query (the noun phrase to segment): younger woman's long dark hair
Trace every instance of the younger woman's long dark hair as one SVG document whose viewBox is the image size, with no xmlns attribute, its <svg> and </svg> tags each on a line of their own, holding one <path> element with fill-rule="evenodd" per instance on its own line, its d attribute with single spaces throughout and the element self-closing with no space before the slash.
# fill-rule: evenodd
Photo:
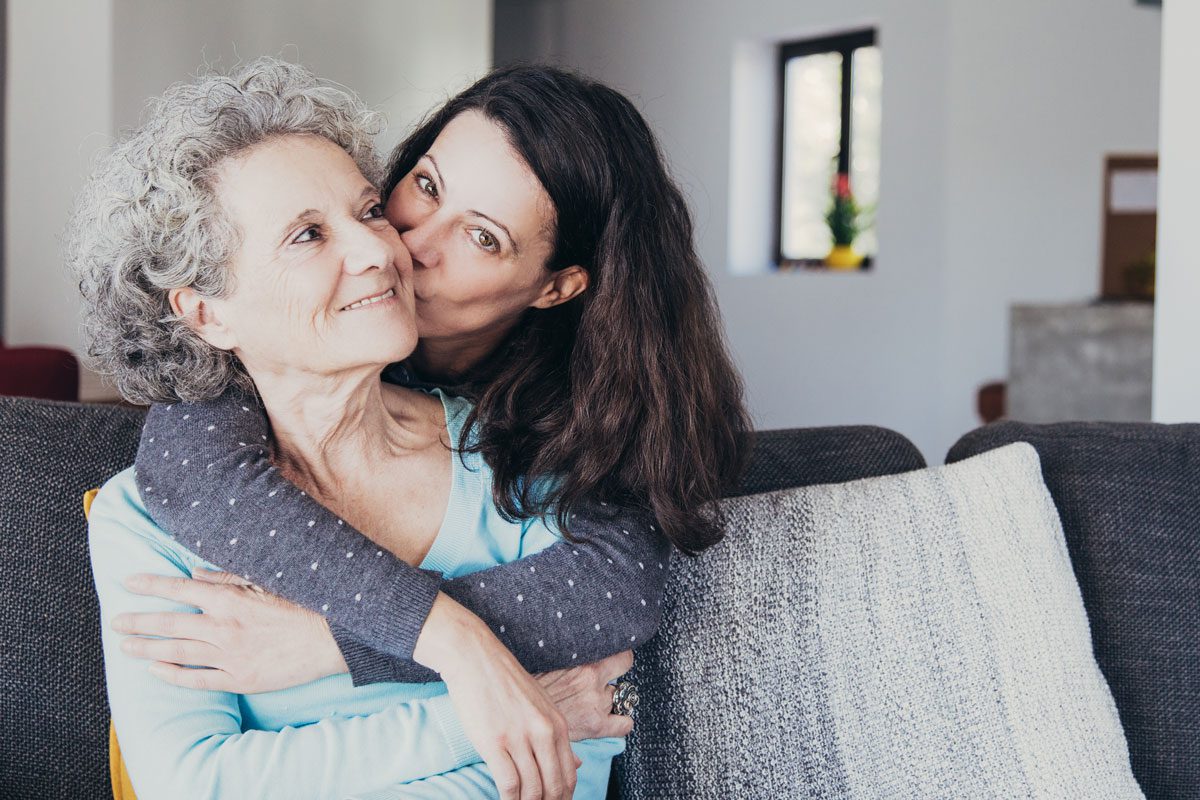
<svg viewBox="0 0 1200 800">
<path fill-rule="evenodd" d="M 444 127 L 459 114 L 474 109 L 499 125 L 550 196 L 556 212 L 556 239 L 548 268 L 555 270 L 578 264 L 589 272 L 590 287 L 576 299 L 547 310 L 530 309 L 496 352 L 470 377 L 475 408 L 465 430 L 476 425 L 474 445 L 494 471 L 496 504 L 510 518 L 554 513 L 559 527 L 569 535 L 569 514 L 590 500 L 636 507 L 654 516 L 663 534 L 681 550 L 692 555 L 720 540 L 723 529 L 717 500 L 739 480 L 749 442 L 750 423 L 743 404 L 743 387 L 724 343 L 712 287 L 694 249 L 692 221 L 683 196 L 667 172 L 653 133 L 628 99 L 607 86 L 557 68 L 524 65 L 495 70 L 433 112 L 394 152 L 385 189 L 393 189 L 426 153 Z M 535 493 L 533 477 L 558 477 L 550 496 Z"/>
</svg>

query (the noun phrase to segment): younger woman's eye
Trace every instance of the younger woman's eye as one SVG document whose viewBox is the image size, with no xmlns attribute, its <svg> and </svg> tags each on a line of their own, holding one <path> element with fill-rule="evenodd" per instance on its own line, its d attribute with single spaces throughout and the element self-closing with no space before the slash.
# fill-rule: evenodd
<svg viewBox="0 0 1200 800">
<path fill-rule="evenodd" d="M 489 252 L 493 253 L 498 252 L 500 248 L 499 243 L 494 235 L 484 229 L 472 229 L 471 234 L 477 245 Z"/>
<path fill-rule="evenodd" d="M 384 217 L 385 210 L 383 203 L 376 203 L 369 208 L 364 215 L 364 219 L 380 219 Z"/>
<path fill-rule="evenodd" d="M 314 241 L 318 241 L 321 237 L 320 228 L 316 225 L 310 225 L 302 231 L 293 239 L 293 243 L 302 243 Z"/>
<path fill-rule="evenodd" d="M 419 190 L 435 200 L 438 196 L 438 191 L 435 183 L 426 175 L 418 173 L 415 177 L 416 184 Z"/>
</svg>

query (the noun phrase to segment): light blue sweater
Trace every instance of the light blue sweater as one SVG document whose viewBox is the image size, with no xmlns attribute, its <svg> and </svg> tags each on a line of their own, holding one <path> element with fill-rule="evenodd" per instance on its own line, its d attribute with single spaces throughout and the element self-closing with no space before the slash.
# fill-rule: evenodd
<svg viewBox="0 0 1200 800">
<path fill-rule="evenodd" d="M 320 798 L 477 798 L 498 796 L 489 771 L 466 738 L 443 683 L 419 684 L 384 683 L 355 688 L 348 675 L 333 676 L 287 690 L 251 695 L 181 689 L 149 676 L 149 662 L 128 656 L 119 649 L 121 637 L 110 629 L 113 617 L 124 612 L 195 611 L 168 601 L 131 594 L 122 587 L 122 579 L 137 572 L 189 577 L 194 567 L 214 567 L 154 524 L 146 510 L 132 468 L 113 477 L 100 491 L 91 509 L 90 538 L 92 564 L 101 610 L 102 637 L 110 705 L 121 749 L 140 800 L 199 798 Z M 522 558 L 559 540 L 556 532 L 542 521 L 510 522 L 503 519 L 492 500 L 490 472 L 479 456 L 454 454 L 449 511 L 422 566 L 454 577 Z M 624 749 L 623 739 L 599 739 L 573 744 L 581 761 L 575 798 L 604 798 L 612 758 Z M 451 441 L 456 441 L 470 404 L 442 395 Z"/>
</svg>

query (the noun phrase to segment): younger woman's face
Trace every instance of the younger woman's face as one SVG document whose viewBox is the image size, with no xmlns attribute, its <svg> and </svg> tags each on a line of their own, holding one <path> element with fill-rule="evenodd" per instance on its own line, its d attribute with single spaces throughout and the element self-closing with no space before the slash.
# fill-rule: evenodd
<svg viewBox="0 0 1200 800">
<path fill-rule="evenodd" d="M 554 278 L 546 266 L 554 248 L 555 216 L 552 201 L 528 166 L 507 141 L 502 128 L 477 111 L 467 111 L 448 122 L 429 150 L 391 192 L 385 214 L 399 232 L 412 257 L 419 337 L 457 341 L 503 336 L 529 306 L 546 307 Z"/>
</svg>

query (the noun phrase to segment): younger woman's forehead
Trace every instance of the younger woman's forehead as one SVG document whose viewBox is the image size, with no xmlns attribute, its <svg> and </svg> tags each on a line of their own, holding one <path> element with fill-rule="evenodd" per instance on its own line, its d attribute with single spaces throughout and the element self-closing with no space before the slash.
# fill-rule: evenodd
<svg viewBox="0 0 1200 800">
<path fill-rule="evenodd" d="M 468 210 L 502 220 L 513 232 L 520 228 L 526 240 L 535 237 L 553 218 L 553 204 L 533 171 L 515 149 L 501 126 L 478 111 L 467 111 L 457 116 L 446 125 L 419 164 L 433 166 L 442 182 L 447 201 Z"/>
</svg>

